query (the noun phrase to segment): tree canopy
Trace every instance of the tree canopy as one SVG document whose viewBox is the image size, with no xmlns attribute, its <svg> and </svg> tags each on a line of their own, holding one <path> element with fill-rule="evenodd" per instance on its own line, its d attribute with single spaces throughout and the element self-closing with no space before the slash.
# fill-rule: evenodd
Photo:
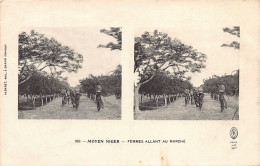
<svg viewBox="0 0 260 166">
<path fill-rule="evenodd" d="M 96 93 L 95 89 L 97 84 L 100 84 L 102 87 L 102 95 L 106 96 L 110 95 L 114 95 L 118 98 L 121 98 L 121 74 L 122 68 L 121 70 L 121 65 L 118 65 L 115 70 L 111 71 L 108 75 L 101 75 L 99 76 L 89 75 L 87 78 L 80 80 L 81 90 L 86 93 L 90 94 L 94 94 Z"/>
<path fill-rule="evenodd" d="M 139 37 L 135 37 L 134 54 L 134 71 L 137 77 L 135 89 L 135 109 L 138 113 L 139 109 L 139 89 L 141 88 L 143 92 L 147 88 L 156 88 L 160 91 L 164 91 L 164 95 L 168 91 L 173 91 L 169 85 L 175 81 L 189 80 L 191 78 L 185 76 L 185 73 L 190 72 L 200 72 L 202 68 L 206 68 L 205 64 L 207 56 L 205 54 L 198 51 L 191 46 L 183 43 L 177 38 L 171 38 L 168 34 L 155 30 L 153 33 L 145 32 Z M 177 79 L 170 79 L 162 73 L 171 75 Z M 153 80 L 157 82 L 157 84 L 151 83 L 149 82 Z M 146 83 L 150 83 L 149 86 L 143 87 Z M 163 79 L 164 81 L 161 82 L 160 83 L 160 79 Z M 177 85 L 175 88 L 182 87 Z M 153 79 L 156 75 L 158 78 Z M 164 76 L 161 78 L 159 77 Z"/>
<path fill-rule="evenodd" d="M 209 78 L 204 80 L 204 83 L 202 87 L 203 87 L 203 91 L 209 93 L 218 93 L 218 89 L 221 84 L 225 86 L 225 90 L 226 94 L 231 95 L 233 95 L 238 94 L 239 88 L 239 70 L 236 70 L 230 75 L 217 76 L 215 75 Z"/>
<path fill-rule="evenodd" d="M 240 38 L 240 27 L 236 26 L 230 28 L 228 27 L 223 28 L 223 31 L 232 35 L 236 36 Z M 221 47 L 233 47 L 235 49 L 240 49 L 240 43 L 236 41 L 234 41 L 229 44 L 222 44 Z"/>
<path fill-rule="evenodd" d="M 83 56 L 80 54 L 75 52 L 74 50 L 67 46 L 65 46 L 60 43 L 53 38 L 49 39 L 43 34 L 41 34 L 33 30 L 28 35 L 25 31 L 19 34 L 19 47 L 18 51 L 19 55 L 19 84 L 23 84 L 31 78 L 34 73 L 41 71 L 47 70 L 53 75 L 60 75 L 63 71 L 71 72 L 75 72 L 82 67 L 81 64 L 83 61 Z"/>
<path fill-rule="evenodd" d="M 68 83 L 67 82 L 66 78 L 60 79 L 62 78 L 56 77 L 54 77 L 49 74 L 45 72 L 40 72 L 38 71 L 34 73 L 29 80 L 24 83 L 19 85 L 19 94 L 39 95 L 45 95 L 56 94 L 60 93 L 62 89 L 69 90 L 70 90 L 70 87 Z"/>
<path fill-rule="evenodd" d="M 187 89 L 191 89 L 193 88 L 192 84 L 188 81 L 187 80 L 183 80 L 170 74 L 169 72 L 161 72 L 159 71 L 152 79 L 152 80 L 140 87 L 140 93 L 144 94 L 155 95 L 166 95 L 171 94 L 184 93 L 184 90 Z"/>
<path fill-rule="evenodd" d="M 112 42 L 107 43 L 109 44 L 104 45 L 100 44 L 98 47 L 108 48 L 112 50 L 121 50 L 122 48 L 122 32 L 120 27 L 111 27 L 109 30 L 105 29 L 101 29 L 100 32 L 110 36 L 114 38 L 115 40 L 116 38 L 116 43 Z"/>
<path fill-rule="evenodd" d="M 152 33 L 146 32 L 140 37 L 135 38 L 134 62 L 135 60 L 134 72 L 138 73 L 139 79 L 138 84 L 142 85 L 150 81 L 155 75 L 157 71 L 169 71 L 173 72 L 175 76 L 184 77 L 185 72 L 200 72 L 201 68 L 205 68 L 206 55 L 198 51 L 191 46 L 183 44 L 181 41 L 175 38 L 173 39 L 165 33 L 159 32 L 156 30 Z"/>
</svg>

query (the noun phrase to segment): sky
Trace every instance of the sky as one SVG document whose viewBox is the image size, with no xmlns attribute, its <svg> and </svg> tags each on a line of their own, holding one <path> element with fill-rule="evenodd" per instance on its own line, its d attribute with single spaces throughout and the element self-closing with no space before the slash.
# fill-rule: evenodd
<svg viewBox="0 0 260 166">
<path fill-rule="evenodd" d="M 145 31 L 152 32 L 155 30 L 166 33 L 173 38 L 177 38 L 185 44 L 192 46 L 199 51 L 207 55 L 206 68 L 202 69 L 200 73 L 189 73 L 186 75 L 191 76 L 191 83 L 197 87 L 203 84 L 203 80 L 213 75 L 217 75 L 220 76 L 226 74 L 230 74 L 239 68 L 239 51 L 229 47 L 220 47 L 224 43 L 230 43 L 235 40 L 239 42 L 239 38 L 228 33 L 224 33 L 221 27 L 210 24 L 207 26 L 188 26 L 184 27 L 180 25 L 177 25 L 173 27 L 158 28 L 154 27 L 149 27 L 135 28 L 135 33 L 133 37 L 141 36 Z M 53 37 L 58 41 L 64 45 L 66 45 L 73 49 L 78 53 L 82 54 L 84 59 L 81 70 L 80 68 L 77 73 L 70 73 L 64 72 L 62 76 L 68 77 L 68 81 L 71 86 L 75 86 L 79 84 L 79 80 L 85 78 L 90 74 L 97 75 L 106 74 L 115 69 L 118 64 L 121 64 L 121 51 L 117 50 L 112 51 L 106 48 L 96 48 L 100 44 L 106 44 L 116 39 L 99 31 L 104 28 L 92 27 L 72 27 L 70 28 L 32 28 L 50 38 Z"/>
<path fill-rule="evenodd" d="M 191 76 L 191 82 L 193 86 L 197 87 L 203 84 L 203 79 L 209 78 L 210 76 L 215 75 L 220 76 L 226 74 L 231 74 L 235 70 L 239 69 L 239 50 L 235 49 L 231 47 L 221 47 L 221 45 L 225 43 L 228 44 L 235 40 L 239 42 L 239 38 L 228 33 L 224 33 L 222 29 L 223 27 L 218 27 L 213 25 L 211 26 L 195 26 L 185 27 L 179 26 L 163 28 L 154 28 L 149 27 L 143 28 L 139 28 L 135 30 L 135 37 L 140 37 L 145 31 L 152 32 L 155 30 L 166 33 L 173 38 L 177 38 L 183 43 L 191 46 L 201 52 L 207 55 L 206 68 L 202 69 L 200 73 L 188 73 L 187 76 Z"/>
<path fill-rule="evenodd" d="M 85 78 L 90 74 L 96 75 L 107 74 L 115 69 L 117 65 L 121 64 L 121 51 L 117 50 L 112 51 L 107 48 L 96 48 L 100 44 L 106 44 L 110 42 L 114 42 L 115 40 L 114 38 L 103 33 L 100 33 L 100 29 L 104 28 L 92 27 L 86 27 L 82 28 L 79 28 L 32 28 L 36 31 L 43 34 L 49 38 L 53 37 L 59 42 L 63 45 L 68 46 L 73 49 L 78 53 L 83 55 L 82 69 L 79 69 L 77 73 L 71 73 L 65 72 L 61 75 L 64 77 L 68 77 L 68 82 L 71 86 L 75 86 L 79 84 L 79 80 Z M 108 30 L 109 28 L 104 27 Z"/>
</svg>

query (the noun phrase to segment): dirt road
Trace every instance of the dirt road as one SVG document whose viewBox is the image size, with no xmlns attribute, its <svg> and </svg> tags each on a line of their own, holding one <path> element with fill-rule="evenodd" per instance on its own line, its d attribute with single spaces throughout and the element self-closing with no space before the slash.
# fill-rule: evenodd
<svg viewBox="0 0 260 166">
<path fill-rule="evenodd" d="M 61 98 L 57 98 L 55 99 L 51 102 L 41 107 L 35 108 L 37 109 L 23 111 L 19 111 L 19 119 L 94 119 L 98 120 L 103 119 L 110 119 L 112 120 L 121 119 L 121 110 L 120 106 L 105 102 L 104 103 L 105 108 L 100 110 L 99 113 L 97 110 L 96 103 L 85 96 L 83 96 L 85 95 L 81 96 L 78 111 L 74 108 L 73 108 L 71 103 L 67 104 L 62 107 L 61 104 Z"/>
<path fill-rule="evenodd" d="M 232 120 L 234 114 L 238 108 L 238 106 L 234 106 L 233 102 L 229 107 L 229 100 L 227 100 L 228 102 L 228 108 L 226 109 L 222 112 L 220 112 L 220 104 L 218 101 L 211 99 L 209 95 L 205 95 L 202 110 L 198 110 L 200 109 L 194 105 L 189 104 L 185 106 L 184 98 L 180 98 L 178 99 L 174 102 L 165 107 L 159 107 L 159 108 L 155 110 L 151 110 L 141 111 L 142 112 L 136 114 L 135 117 L 136 120 Z M 234 119 L 235 121 L 239 118 L 237 113 Z"/>
</svg>

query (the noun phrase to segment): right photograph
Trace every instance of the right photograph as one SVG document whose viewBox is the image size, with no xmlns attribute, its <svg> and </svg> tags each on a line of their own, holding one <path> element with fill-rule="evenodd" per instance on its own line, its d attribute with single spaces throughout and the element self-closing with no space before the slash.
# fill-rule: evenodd
<svg viewBox="0 0 260 166">
<path fill-rule="evenodd" d="M 159 28 L 139 28 L 135 29 L 134 62 L 134 119 L 137 120 L 239 120 L 239 70 L 240 30 L 240 26 L 228 26 L 218 27 L 214 25 L 210 25 L 206 27 L 183 27 L 179 26 L 175 27 Z"/>
</svg>

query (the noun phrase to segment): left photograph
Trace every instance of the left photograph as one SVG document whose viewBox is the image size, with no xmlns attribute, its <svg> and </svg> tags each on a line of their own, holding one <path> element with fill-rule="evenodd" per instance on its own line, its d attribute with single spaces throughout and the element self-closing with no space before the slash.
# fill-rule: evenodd
<svg viewBox="0 0 260 166">
<path fill-rule="evenodd" d="M 18 39 L 18 119 L 70 119 L 121 120 L 121 75 L 122 71 L 121 62 L 122 36 L 122 27 L 113 27 L 99 28 L 95 27 L 65 28 L 40 28 L 27 28 L 20 31 Z"/>
</svg>

